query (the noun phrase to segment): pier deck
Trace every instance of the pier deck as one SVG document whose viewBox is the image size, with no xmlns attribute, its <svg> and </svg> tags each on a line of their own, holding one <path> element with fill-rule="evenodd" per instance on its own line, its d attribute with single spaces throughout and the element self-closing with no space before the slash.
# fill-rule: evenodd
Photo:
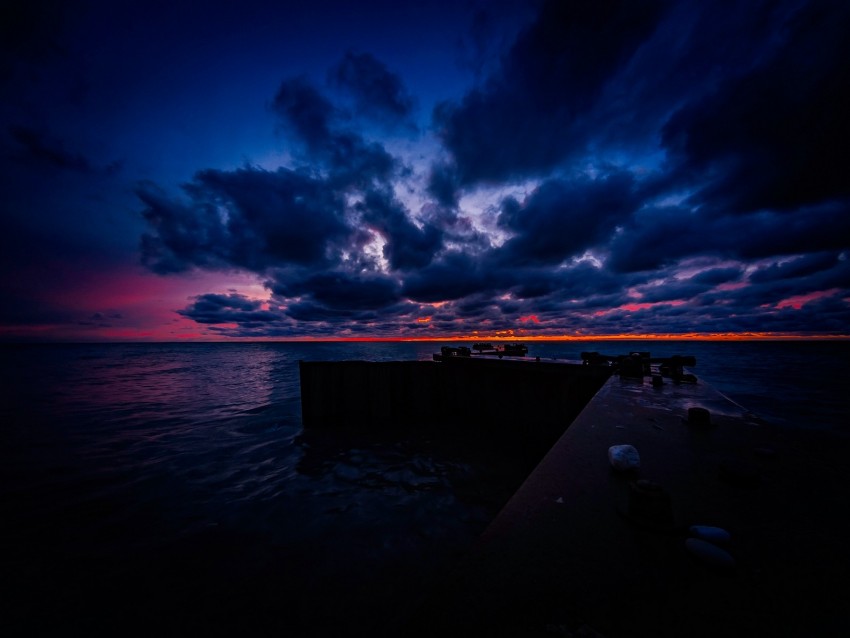
<svg viewBox="0 0 850 638">
<path fill-rule="evenodd" d="M 462 560 L 426 597 L 399 634 L 416 638 L 468 637 L 601 636 L 608 638 L 850 636 L 850 525 L 845 514 L 850 495 L 847 479 L 847 439 L 828 432 L 778 428 L 748 411 L 689 373 L 682 380 L 618 373 L 603 365 L 472 356 L 435 357 L 435 362 L 301 362 L 305 427 L 336 427 L 369 422 L 392 428 L 406 422 L 434 428 L 470 428 L 485 435 L 503 434 L 544 444 L 539 463 Z M 691 525 L 722 527 L 732 538 L 717 544 L 735 563 L 721 568 L 688 551 L 687 544 Z M 639 517 L 641 501 L 634 496 L 639 481 L 648 481 L 669 498 L 670 524 L 660 526 Z M 638 471 L 618 472 L 607 459 L 610 446 L 633 445 L 641 457 Z M 708 410 L 708 423 L 700 421 L 691 408 Z"/>
<path fill-rule="evenodd" d="M 847 569 L 850 564 L 850 527 L 844 514 L 848 492 L 844 453 L 816 432 L 785 432 L 769 426 L 704 383 L 670 383 L 655 388 L 648 379 L 610 378 L 556 443 L 484 533 L 468 557 L 436 589 L 410 624 L 408 635 L 664 637 L 850 635 L 850 592 Z M 629 517 L 632 481 L 645 478 L 663 487 L 671 499 L 674 523 L 672 530 L 649 527 Z M 685 550 L 690 525 L 719 526 L 732 535 L 723 547 L 735 560 L 734 568 L 723 569 L 706 564 Z M 607 449 L 618 444 L 633 444 L 641 454 L 638 473 L 619 473 L 608 464 Z M 687 421 L 690 407 L 706 407 L 710 413 L 710 426 Z"/>
</svg>

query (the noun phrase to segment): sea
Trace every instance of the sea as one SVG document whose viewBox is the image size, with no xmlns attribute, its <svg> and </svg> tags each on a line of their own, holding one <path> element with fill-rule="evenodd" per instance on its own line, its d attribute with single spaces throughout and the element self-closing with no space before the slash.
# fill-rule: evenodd
<svg viewBox="0 0 850 638">
<path fill-rule="evenodd" d="M 335 342 L 0 344 L 0 529 L 4 636 L 32 635 L 287 636 L 395 635 L 421 599 L 467 551 L 534 466 L 503 444 L 424 431 L 371 432 L 366 423 L 343 434 L 302 427 L 298 361 L 303 360 L 428 360 L 443 347 L 472 344 L 447 342 Z M 849 341 L 617 341 L 529 342 L 529 357 L 577 361 L 589 350 L 612 356 L 640 351 L 655 357 L 694 356 L 697 363 L 688 370 L 752 413 L 784 430 L 817 432 L 845 446 L 850 439 Z"/>
</svg>

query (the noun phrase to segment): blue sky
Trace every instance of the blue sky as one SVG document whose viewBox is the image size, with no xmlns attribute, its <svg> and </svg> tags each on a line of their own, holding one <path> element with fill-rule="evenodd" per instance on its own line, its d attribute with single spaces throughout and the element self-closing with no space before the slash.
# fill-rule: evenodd
<svg viewBox="0 0 850 638">
<path fill-rule="evenodd" d="M 655 334 L 761 334 L 842 335 L 850 334 L 850 183 L 847 179 L 850 99 L 850 9 L 845 2 L 788 2 L 363 2 L 10 2 L 2 7 L 0 158 L 3 221 L 0 338 L 19 340 L 439 337 Z"/>
</svg>

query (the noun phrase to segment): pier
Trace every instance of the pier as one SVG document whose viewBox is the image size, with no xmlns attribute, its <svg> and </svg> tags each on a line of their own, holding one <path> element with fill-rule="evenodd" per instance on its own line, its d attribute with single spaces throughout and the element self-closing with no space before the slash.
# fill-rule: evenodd
<svg viewBox="0 0 850 638">
<path fill-rule="evenodd" d="M 652 362 L 647 353 L 634 353 L 626 359 L 588 353 L 582 362 L 543 362 L 530 357 L 511 359 L 444 351 L 431 362 L 301 362 L 305 428 L 349 424 L 351 414 L 389 426 L 408 421 L 433 427 L 512 428 L 519 434 L 533 432 L 536 441 L 553 440 L 541 460 L 470 550 L 423 601 L 400 636 L 599 636 L 603 637 L 836 636 L 850 632 L 848 573 L 850 526 L 844 516 L 847 495 L 845 453 L 817 432 L 782 431 L 749 412 L 682 367 L 683 360 Z M 633 469 L 616 469 L 609 456 L 612 446 L 632 445 L 640 461 Z M 694 527 L 718 529 L 728 537 L 696 544 Z M 479 413 L 472 406 L 487 405 L 487 398 L 506 408 Z M 574 391 L 567 409 L 560 394 Z M 537 429 L 535 418 L 548 423 Z"/>
<path fill-rule="evenodd" d="M 489 438 L 509 440 L 513 444 L 538 451 L 540 456 L 550 448 L 601 387 L 613 370 L 610 366 L 584 365 L 582 361 L 547 360 L 521 357 L 457 356 L 439 354 L 431 361 L 299 361 L 302 404 L 302 421 L 305 428 L 393 430 L 418 429 L 438 433 L 478 433 Z"/>
</svg>

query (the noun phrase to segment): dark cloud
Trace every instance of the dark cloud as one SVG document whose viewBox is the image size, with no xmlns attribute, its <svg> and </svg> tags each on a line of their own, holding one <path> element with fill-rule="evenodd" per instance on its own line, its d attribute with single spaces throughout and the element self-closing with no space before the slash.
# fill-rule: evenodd
<svg viewBox="0 0 850 638">
<path fill-rule="evenodd" d="M 621 291 L 626 283 L 622 277 L 615 276 L 608 270 L 585 261 L 568 267 L 563 267 L 556 270 L 540 267 L 522 269 L 514 278 L 514 285 L 509 289 L 515 299 L 532 300 L 535 308 L 544 308 L 543 304 L 556 304 L 559 308 L 561 301 L 582 300 L 583 303 L 598 296 Z"/>
<path fill-rule="evenodd" d="M 672 116 L 662 130 L 664 143 L 678 163 L 677 169 L 699 178 L 710 177 L 708 184 L 701 188 L 696 201 L 745 213 L 764 209 L 787 210 L 850 197 L 850 185 L 846 177 L 846 150 L 850 142 L 850 123 L 846 115 L 850 109 L 850 40 L 846 36 L 850 26 L 850 4 L 815 0 L 804 5 L 797 11 L 784 11 L 785 23 L 772 36 L 780 42 L 775 51 L 746 73 L 726 78 L 712 95 L 691 101 Z"/>
<path fill-rule="evenodd" d="M 388 181 L 400 167 L 396 160 L 388 153 L 380 143 L 367 141 L 359 133 L 345 128 L 339 116 L 339 109 L 331 103 L 325 95 L 303 78 L 296 78 L 282 83 L 273 103 L 273 107 L 294 141 L 302 145 L 305 155 L 304 160 L 314 168 L 322 168 L 330 174 L 332 188 L 368 188 Z"/>
<path fill-rule="evenodd" d="M 169 198 L 150 186 L 137 192 L 146 206 L 143 215 L 153 229 L 142 240 L 143 261 L 161 275 L 195 268 L 242 269 L 267 277 L 267 286 L 282 305 L 274 314 L 237 304 L 237 297 L 204 296 L 195 301 L 183 314 L 204 323 L 233 320 L 244 324 L 284 317 L 304 322 L 376 321 L 378 309 L 385 315 L 406 307 L 398 277 L 380 273 L 377 256 L 366 249 L 380 238 L 389 268 L 397 272 L 426 267 L 442 248 L 444 234 L 463 232 L 455 213 L 429 208 L 418 224 L 393 192 L 391 178 L 400 164 L 377 143 L 368 141 L 357 132 L 347 129 L 338 107 L 302 77 L 283 82 L 273 104 L 288 133 L 302 146 L 304 167 L 296 170 L 282 169 L 272 172 L 249 166 L 235 171 L 201 170 L 183 187 L 184 199 Z M 392 89 L 401 100 L 402 89 L 374 58 L 349 57 L 337 71 L 344 74 L 337 80 L 362 92 Z M 370 72 L 374 82 L 382 68 L 383 85 L 369 89 L 364 83 L 370 79 L 356 74 Z M 399 101 L 394 112 L 400 116 L 407 113 Z"/>
<path fill-rule="evenodd" d="M 298 77 L 283 82 L 280 87 L 273 101 L 272 106 L 276 113 L 281 116 L 283 122 L 299 141 L 304 143 L 309 151 L 316 153 L 320 152 L 330 143 L 332 119 L 337 116 L 337 110 L 325 96 L 304 77 Z"/>
<path fill-rule="evenodd" d="M 273 293 L 284 298 L 308 298 L 322 306 L 336 310 L 378 310 L 394 304 L 398 299 L 398 283 L 392 278 L 380 274 L 366 275 L 349 273 L 341 271 L 321 271 L 300 279 L 294 278 L 279 278 L 269 284 Z"/>
<path fill-rule="evenodd" d="M 14 126 L 9 128 L 13 139 L 18 145 L 20 158 L 25 161 L 31 161 L 43 164 L 55 168 L 64 169 L 86 173 L 91 171 L 92 167 L 88 159 L 81 154 L 68 151 L 64 148 L 62 141 L 53 138 L 44 132 L 32 128 L 21 126 Z"/>
<path fill-rule="evenodd" d="M 504 180 L 535 174 L 544 174 L 585 149 L 589 132 L 582 127 L 582 121 L 592 109 L 607 82 L 653 32 L 665 10 L 666 2 L 569 2 L 551 1 L 544 4 L 536 21 L 520 35 L 504 59 L 501 67 L 484 85 L 469 92 L 460 103 L 441 103 L 435 110 L 434 119 L 443 143 L 452 156 L 459 184 Z"/>
<path fill-rule="evenodd" d="M 648 207 L 638 212 L 624 224 L 622 230 L 613 236 L 608 246 L 609 256 L 606 261 L 606 265 L 616 272 L 625 273 L 650 270 L 674 263 L 687 255 L 702 254 L 709 250 L 716 250 L 717 246 L 711 233 L 705 233 L 705 226 L 710 223 L 697 213 L 682 207 L 671 206 L 669 207 Z"/>
<path fill-rule="evenodd" d="M 512 296 L 519 299 L 530 300 L 537 300 L 562 290 L 563 283 L 560 277 L 550 271 L 541 269 L 533 273 L 527 273 L 525 277 L 518 283 L 510 289 Z"/>
<path fill-rule="evenodd" d="M 460 66 L 469 70 L 478 82 L 496 71 L 504 51 L 510 47 L 515 40 L 518 32 L 535 20 L 543 4 L 542 0 L 474 0 L 464 4 L 473 9 L 469 29 L 458 38 L 456 45 L 457 59 Z"/>
<path fill-rule="evenodd" d="M 613 233 L 617 225 L 625 221 L 639 204 L 634 195 L 634 180 L 627 172 L 618 172 L 595 179 L 577 178 L 570 180 L 550 180 L 538 187 L 521 203 L 510 197 L 503 203 L 498 223 L 514 235 L 500 248 L 498 262 L 508 265 L 545 264 L 556 265 L 570 257 L 578 255 Z"/>
<path fill-rule="evenodd" d="M 648 321 L 660 324 L 664 321 L 673 332 L 687 332 L 689 321 L 692 331 L 724 332 L 747 331 L 753 332 L 778 331 L 803 332 L 809 334 L 844 334 L 839 322 L 850 320 L 850 313 L 841 291 L 850 285 L 850 266 L 845 259 L 838 259 L 830 268 L 822 269 L 801 281 L 792 276 L 788 278 L 778 277 L 763 278 L 756 276 L 758 269 L 748 277 L 743 268 L 738 271 L 742 276 L 732 281 L 720 281 L 720 273 L 726 271 L 726 276 L 735 274 L 733 268 L 710 268 L 688 279 L 676 279 L 674 269 L 659 274 L 659 279 L 634 288 L 637 297 L 629 302 L 657 304 L 652 307 L 629 311 L 625 309 L 612 314 L 619 317 L 641 315 Z M 817 317 L 812 314 L 812 308 L 829 308 L 829 316 Z"/>
<path fill-rule="evenodd" d="M 703 282 L 693 279 L 667 281 L 638 287 L 634 291 L 640 296 L 633 301 L 641 303 L 654 303 L 688 300 L 694 301 L 700 295 L 713 289 L 715 284 L 708 282 Z"/>
<path fill-rule="evenodd" d="M 333 172 L 334 181 L 341 187 L 354 187 L 363 189 L 389 181 L 399 164 L 385 149 L 381 144 L 373 142 L 367 142 L 357 135 L 344 133 L 334 136 L 329 155 L 329 166 Z"/>
<path fill-rule="evenodd" d="M 451 165 L 446 163 L 436 163 L 431 167 L 428 180 L 427 190 L 428 194 L 435 198 L 438 203 L 449 208 L 456 208 L 458 204 L 458 196 L 460 188 L 457 177 L 457 173 Z"/>
<path fill-rule="evenodd" d="M 198 296 L 187 308 L 179 311 L 180 314 L 202 324 L 236 323 L 242 325 L 266 324 L 280 320 L 280 313 L 261 309 L 262 303 L 236 293 L 225 294 L 206 294 Z"/>
<path fill-rule="evenodd" d="M 706 331 L 766 333 L 772 332 L 808 335 L 845 334 L 848 318 L 847 304 L 834 296 L 808 302 L 798 309 L 790 306 L 771 309 L 755 308 L 749 305 L 731 308 L 720 306 L 716 307 L 713 313 L 707 313 L 700 323 L 694 323 L 698 328 Z M 685 316 L 680 324 L 686 325 L 689 317 Z"/>
<path fill-rule="evenodd" d="M 831 252 L 824 253 L 816 253 L 795 256 L 789 260 L 775 263 L 757 270 L 749 275 L 749 280 L 754 283 L 793 279 L 803 277 L 807 277 L 831 269 L 839 263 L 839 255 Z"/>
<path fill-rule="evenodd" d="M 356 208 L 362 213 L 363 222 L 378 231 L 386 240 L 383 250 L 383 255 L 387 259 L 392 270 L 407 270 L 426 266 L 442 246 L 442 233 L 440 229 L 429 223 L 424 224 L 422 228 L 417 227 L 411 220 L 403 206 L 385 192 L 372 191 L 366 194 L 363 201 L 357 204 Z"/>
<path fill-rule="evenodd" d="M 801 207 L 793 214 L 783 214 L 770 211 L 763 211 L 736 218 L 719 216 L 717 224 L 724 227 L 727 241 L 735 247 L 735 254 L 743 258 L 754 258 L 845 249 L 850 247 L 850 201 L 829 203 L 818 207 Z"/>
<path fill-rule="evenodd" d="M 749 303 L 754 306 L 773 305 L 788 298 L 836 289 L 845 289 L 850 287 L 850 261 L 846 256 L 833 261 L 829 267 L 822 267 L 804 276 L 798 276 L 794 271 L 793 261 L 789 263 L 787 272 L 780 264 L 777 270 L 787 276 L 763 278 L 760 274 L 763 270 L 757 270 L 749 276 L 750 287 L 731 292 L 732 296 L 740 299 L 743 304 Z M 769 267 L 766 271 L 768 275 L 778 274 Z"/>
<path fill-rule="evenodd" d="M 330 73 L 332 83 L 350 92 L 354 96 L 357 113 L 391 128 L 404 124 L 413 128 L 410 118 L 414 107 L 414 101 L 398 75 L 390 72 L 384 64 L 369 53 L 357 53 L 349 51 Z"/>
<path fill-rule="evenodd" d="M 208 207 L 215 207 L 219 219 L 224 221 L 231 248 L 229 262 L 256 270 L 283 263 L 312 264 L 327 264 L 326 249 L 329 243 L 343 238 L 350 230 L 343 218 L 344 205 L 338 193 L 331 191 L 323 181 L 283 169 L 272 172 L 256 169 L 247 168 L 234 171 L 218 171 L 210 170 L 199 173 L 188 189 L 195 199 Z M 227 216 L 222 220 L 222 207 Z"/>
<path fill-rule="evenodd" d="M 651 207 L 642 209 L 625 223 L 622 230 L 613 237 L 607 248 L 609 254 L 607 266 L 618 272 L 632 272 L 649 270 L 672 264 L 687 256 L 712 255 L 746 260 L 799 254 L 805 252 L 839 251 L 850 247 L 850 208 L 842 202 L 810 209 L 802 209 L 793 215 L 769 211 L 762 211 L 744 216 L 733 214 L 723 215 L 706 209 L 696 210 L 685 206 Z"/>
<path fill-rule="evenodd" d="M 730 267 L 721 267 L 711 268 L 702 271 L 690 278 L 691 281 L 702 284 L 715 285 L 734 282 L 739 280 L 743 273 L 743 269 L 739 266 L 732 266 Z"/>
<path fill-rule="evenodd" d="M 111 313 L 95 312 L 86 319 L 78 321 L 77 325 L 85 327 L 100 328 L 110 328 L 114 326 L 116 321 L 120 321 L 124 316 L 120 313 Z"/>
<path fill-rule="evenodd" d="M 214 211 L 203 207 L 190 207 L 169 199 L 148 186 L 138 191 L 138 197 L 146 207 L 141 213 L 154 232 L 142 234 L 140 245 L 142 262 L 152 270 L 160 274 L 176 273 L 186 271 L 194 267 L 212 267 L 224 263 L 222 254 L 228 252 L 224 246 L 224 230 Z"/>
<path fill-rule="evenodd" d="M 190 201 L 184 203 L 170 199 L 150 188 L 139 189 L 138 196 L 146 206 L 143 215 L 155 232 L 143 236 L 142 253 L 145 264 L 158 273 L 180 272 L 196 267 L 223 268 L 238 267 L 262 273 L 268 267 L 290 264 L 325 266 L 333 263 L 328 256 L 329 244 L 344 239 L 351 230 L 344 220 L 344 202 L 322 180 L 285 169 L 270 172 L 255 168 L 244 168 L 234 171 L 202 170 L 184 190 Z"/>
<path fill-rule="evenodd" d="M 459 100 L 440 103 L 432 114 L 441 148 L 425 169 L 409 166 L 365 133 L 377 119 L 391 127 L 411 120 L 415 103 L 399 77 L 369 53 L 348 53 L 329 73 L 330 84 L 354 98 L 354 116 L 303 76 L 283 81 L 273 101 L 295 166 L 271 171 L 253 168 L 199 171 L 177 200 L 148 187 L 139 191 L 151 231 L 142 239 L 144 262 L 159 274 L 200 269 L 243 270 L 257 274 L 272 294 L 267 304 L 236 294 L 198 296 L 181 314 L 231 336 L 320 334 L 387 335 L 527 330 L 536 334 L 767 331 L 846 332 L 850 281 L 850 191 L 843 176 L 847 126 L 850 47 L 840 38 L 848 11 L 822 2 L 758 2 L 735 8 L 701 2 L 543 2 L 539 14 L 497 61 L 480 64 L 481 81 Z M 501 195 L 499 187 L 520 187 L 527 180 L 527 195 Z M 409 210 L 406 196 L 421 197 L 419 210 Z"/>
<path fill-rule="evenodd" d="M 409 274 L 404 280 L 402 292 L 405 296 L 419 302 L 436 302 L 456 299 L 469 295 L 492 291 L 493 280 L 492 274 L 487 272 L 479 261 L 470 255 L 456 251 L 448 251 L 442 257 L 423 268 Z"/>
</svg>

